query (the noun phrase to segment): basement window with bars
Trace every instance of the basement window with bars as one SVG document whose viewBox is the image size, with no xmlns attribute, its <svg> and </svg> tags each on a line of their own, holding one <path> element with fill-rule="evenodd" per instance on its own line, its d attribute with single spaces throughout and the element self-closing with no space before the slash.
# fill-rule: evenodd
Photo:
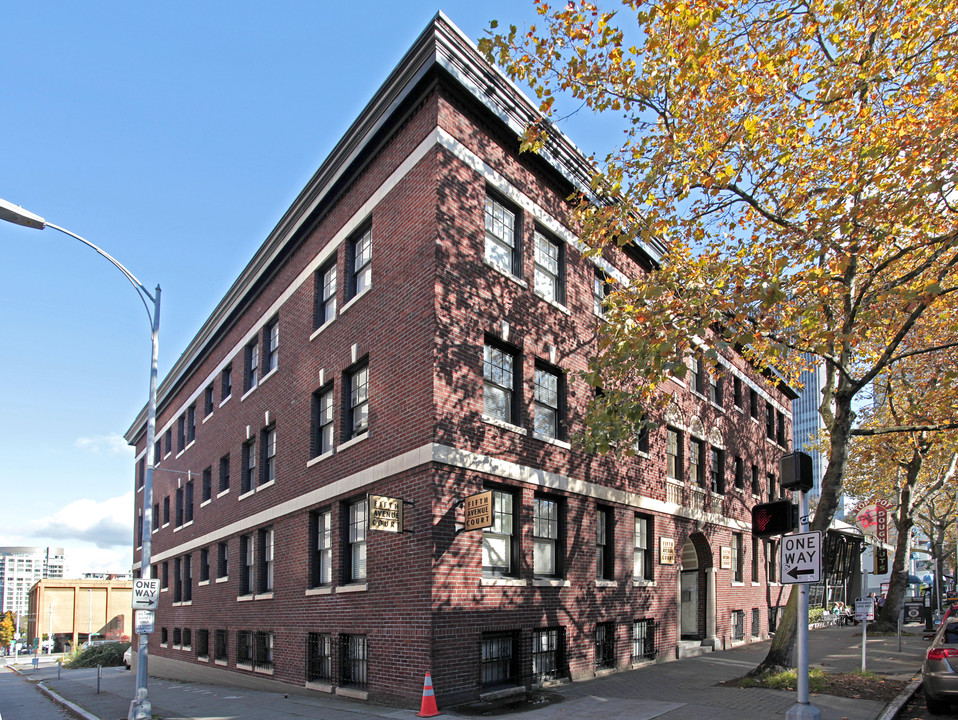
<svg viewBox="0 0 958 720">
<path fill-rule="evenodd" d="M 265 631 L 257 631 L 255 634 L 255 657 L 254 670 L 259 671 L 272 672 L 274 668 L 273 656 L 274 642 L 274 637 L 273 633 Z"/>
<path fill-rule="evenodd" d="M 515 644 L 515 637 L 513 633 L 484 633 L 481 642 L 481 663 L 480 667 L 481 687 L 484 692 L 498 688 L 516 685 L 518 681 L 518 665 L 516 661 Z"/>
<path fill-rule="evenodd" d="M 206 629 L 198 629 L 196 635 L 196 654 L 198 658 L 208 660 L 209 654 L 209 631 Z"/>
<path fill-rule="evenodd" d="M 547 628 L 533 631 L 532 640 L 532 671 L 535 682 L 542 683 L 554 681 L 563 675 L 563 664 L 564 636 L 561 628 Z"/>
<path fill-rule="evenodd" d="M 615 669 L 615 628 L 614 623 L 608 622 L 596 624 L 594 634 L 595 658 L 595 666 L 596 670 Z"/>
<path fill-rule="evenodd" d="M 228 632 L 224 629 L 216 629 L 214 636 L 214 660 L 219 663 L 228 663 Z"/>
<path fill-rule="evenodd" d="M 312 632 L 307 634 L 306 661 L 306 682 L 332 682 L 332 635 Z"/>
<path fill-rule="evenodd" d="M 742 641 L 745 637 L 745 615 L 744 610 L 733 610 L 731 613 L 731 639 L 734 641 Z"/>
<path fill-rule="evenodd" d="M 638 619 L 633 621 L 632 630 L 632 662 L 640 662 L 654 659 L 657 653 L 656 649 L 655 634 L 657 627 L 654 619 Z"/>
<path fill-rule="evenodd" d="M 366 635 L 341 635 L 341 655 L 342 673 L 341 684 L 346 687 L 351 687 L 364 690 L 368 684 L 368 647 Z"/>
<path fill-rule="evenodd" d="M 254 633 L 251 631 L 237 631 L 237 641 L 236 662 L 237 666 L 252 669 L 254 658 Z"/>
<path fill-rule="evenodd" d="M 751 625 L 753 637 L 758 637 L 761 631 L 760 624 L 760 610 L 757 608 L 753 608 L 751 613 L 752 615 L 752 625 Z"/>
</svg>

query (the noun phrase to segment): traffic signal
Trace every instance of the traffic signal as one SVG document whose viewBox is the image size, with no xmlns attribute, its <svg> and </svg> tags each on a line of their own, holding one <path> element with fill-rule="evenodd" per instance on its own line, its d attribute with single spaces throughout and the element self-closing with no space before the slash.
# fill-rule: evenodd
<svg viewBox="0 0 958 720">
<path fill-rule="evenodd" d="M 807 492 L 812 489 L 814 483 L 813 478 L 812 457 L 806 453 L 797 451 L 783 456 L 779 460 L 780 478 L 780 484 L 783 489 Z"/>
<path fill-rule="evenodd" d="M 876 548 L 874 552 L 874 574 L 883 575 L 888 573 L 888 554 L 886 548 Z"/>
<path fill-rule="evenodd" d="M 759 537 L 770 537 L 788 533 L 798 527 L 797 506 L 787 499 L 772 502 L 759 504 L 752 507 L 752 535 Z"/>
</svg>

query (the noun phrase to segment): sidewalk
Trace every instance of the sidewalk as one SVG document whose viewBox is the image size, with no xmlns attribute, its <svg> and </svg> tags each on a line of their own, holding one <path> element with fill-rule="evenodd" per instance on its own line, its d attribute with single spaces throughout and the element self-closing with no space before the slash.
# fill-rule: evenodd
<svg viewBox="0 0 958 720">
<path fill-rule="evenodd" d="M 497 715 L 498 720 L 557 720 L 569 718 L 588 720 L 763 720 L 783 716 L 797 700 L 794 692 L 716 686 L 718 682 L 743 675 L 765 657 L 770 642 L 766 641 L 720 652 L 652 666 L 550 689 L 561 701 L 523 712 Z M 377 718 L 413 720 L 415 711 L 335 698 L 273 693 L 216 685 L 196 684 L 150 678 L 149 693 L 154 717 L 176 719 L 199 718 L 227 718 L 238 720 L 301 720 L 306 717 L 327 720 L 357 720 Z M 84 711 L 89 720 L 125 720 L 135 688 L 135 674 L 122 668 L 103 668 L 97 693 L 97 669 L 62 670 L 59 680 L 56 666 L 42 665 L 35 671 L 30 663 L 21 663 L 16 670 Z M 923 640 L 919 626 L 909 626 L 899 653 L 897 636 L 868 638 L 866 669 L 898 679 L 910 680 L 918 673 L 929 641 Z M 861 627 L 833 627 L 811 631 L 809 638 L 810 663 L 829 672 L 854 672 L 861 668 Z M 813 694 L 810 702 L 821 711 L 822 720 L 876 720 L 885 709 L 885 702 Z M 441 695 L 437 698 L 441 712 L 446 712 Z"/>
</svg>

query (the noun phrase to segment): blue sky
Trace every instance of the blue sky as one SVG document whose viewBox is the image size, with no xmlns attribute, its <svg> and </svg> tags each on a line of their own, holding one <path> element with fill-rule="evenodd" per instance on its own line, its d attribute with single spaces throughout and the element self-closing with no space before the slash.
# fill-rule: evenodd
<svg viewBox="0 0 958 720">
<path fill-rule="evenodd" d="M 2 87 L 0 196 L 84 237 L 111 253 L 150 288 L 161 285 L 160 376 L 164 376 L 314 171 L 440 7 L 475 42 L 494 18 L 524 26 L 536 19 L 531 0 L 471 2 L 277 2 L 13 2 L 5 5 L 0 41 L 0 83 Z M 147 399 L 150 346 L 148 315 L 124 277 L 87 247 L 51 229 L 37 231 L 0 222 L 0 251 L 4 269 L 0 292 L 0 485 L 4 498 L 0 545 L 62 545 L 71 572 L 128 570 L 131 562 L 133 455 L 121 437 Z M 610 127 L 596 128 L 587 117 L 575 116 L 563 129 L 585 150 L 600 150 Z"/>
</svg>

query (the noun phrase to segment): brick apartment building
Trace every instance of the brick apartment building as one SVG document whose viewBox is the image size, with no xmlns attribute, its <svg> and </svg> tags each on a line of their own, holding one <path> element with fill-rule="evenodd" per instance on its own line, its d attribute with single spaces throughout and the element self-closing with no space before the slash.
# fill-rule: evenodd
<svg viewBox="0 0 958 720">
<path fill-rule="evenodd" d="M 558 133 L 542 155 L 518 155 L 517 136 L 535 108 L 441 13 L 427 27 L 266 240 L 160 386 L 152 518 L 152 571 L 162 588 L 155 633 L 150 638 L 151 672 L 256 683 L 257 677 L 297 689 L 417 705 L 429 670 L 441 704 L 460 702 L 568 678 L 579 680 L 692 651 L 765 637 L 787 595 L 775 581 L 775 547 L 750 536 L 749 507 L 776 495 L 777 462 L 791 436 L 790 391 L 730 356 L 714 379 L 691 358 L 692 374 L 668 388 L 674 399 L 660 426 L 640 439 L 635 458 L 594 457 L 574 449 L 568 440 L 592 391 L 580 378 L 602 314 L 606 280 L 623 280 L 653 266 L 662 248 L 638 246 L 587 259 L 567 221 L 566 196 L 588 184 L 589 168 L 578 150 Z M 463 532 L 464 500 L 488 491 L 492 500 L 492 526 Z M 126 434 L 136 449 L 137 508 L 141 508 L 146 451 L 144 411 Z"/>
</svg>

